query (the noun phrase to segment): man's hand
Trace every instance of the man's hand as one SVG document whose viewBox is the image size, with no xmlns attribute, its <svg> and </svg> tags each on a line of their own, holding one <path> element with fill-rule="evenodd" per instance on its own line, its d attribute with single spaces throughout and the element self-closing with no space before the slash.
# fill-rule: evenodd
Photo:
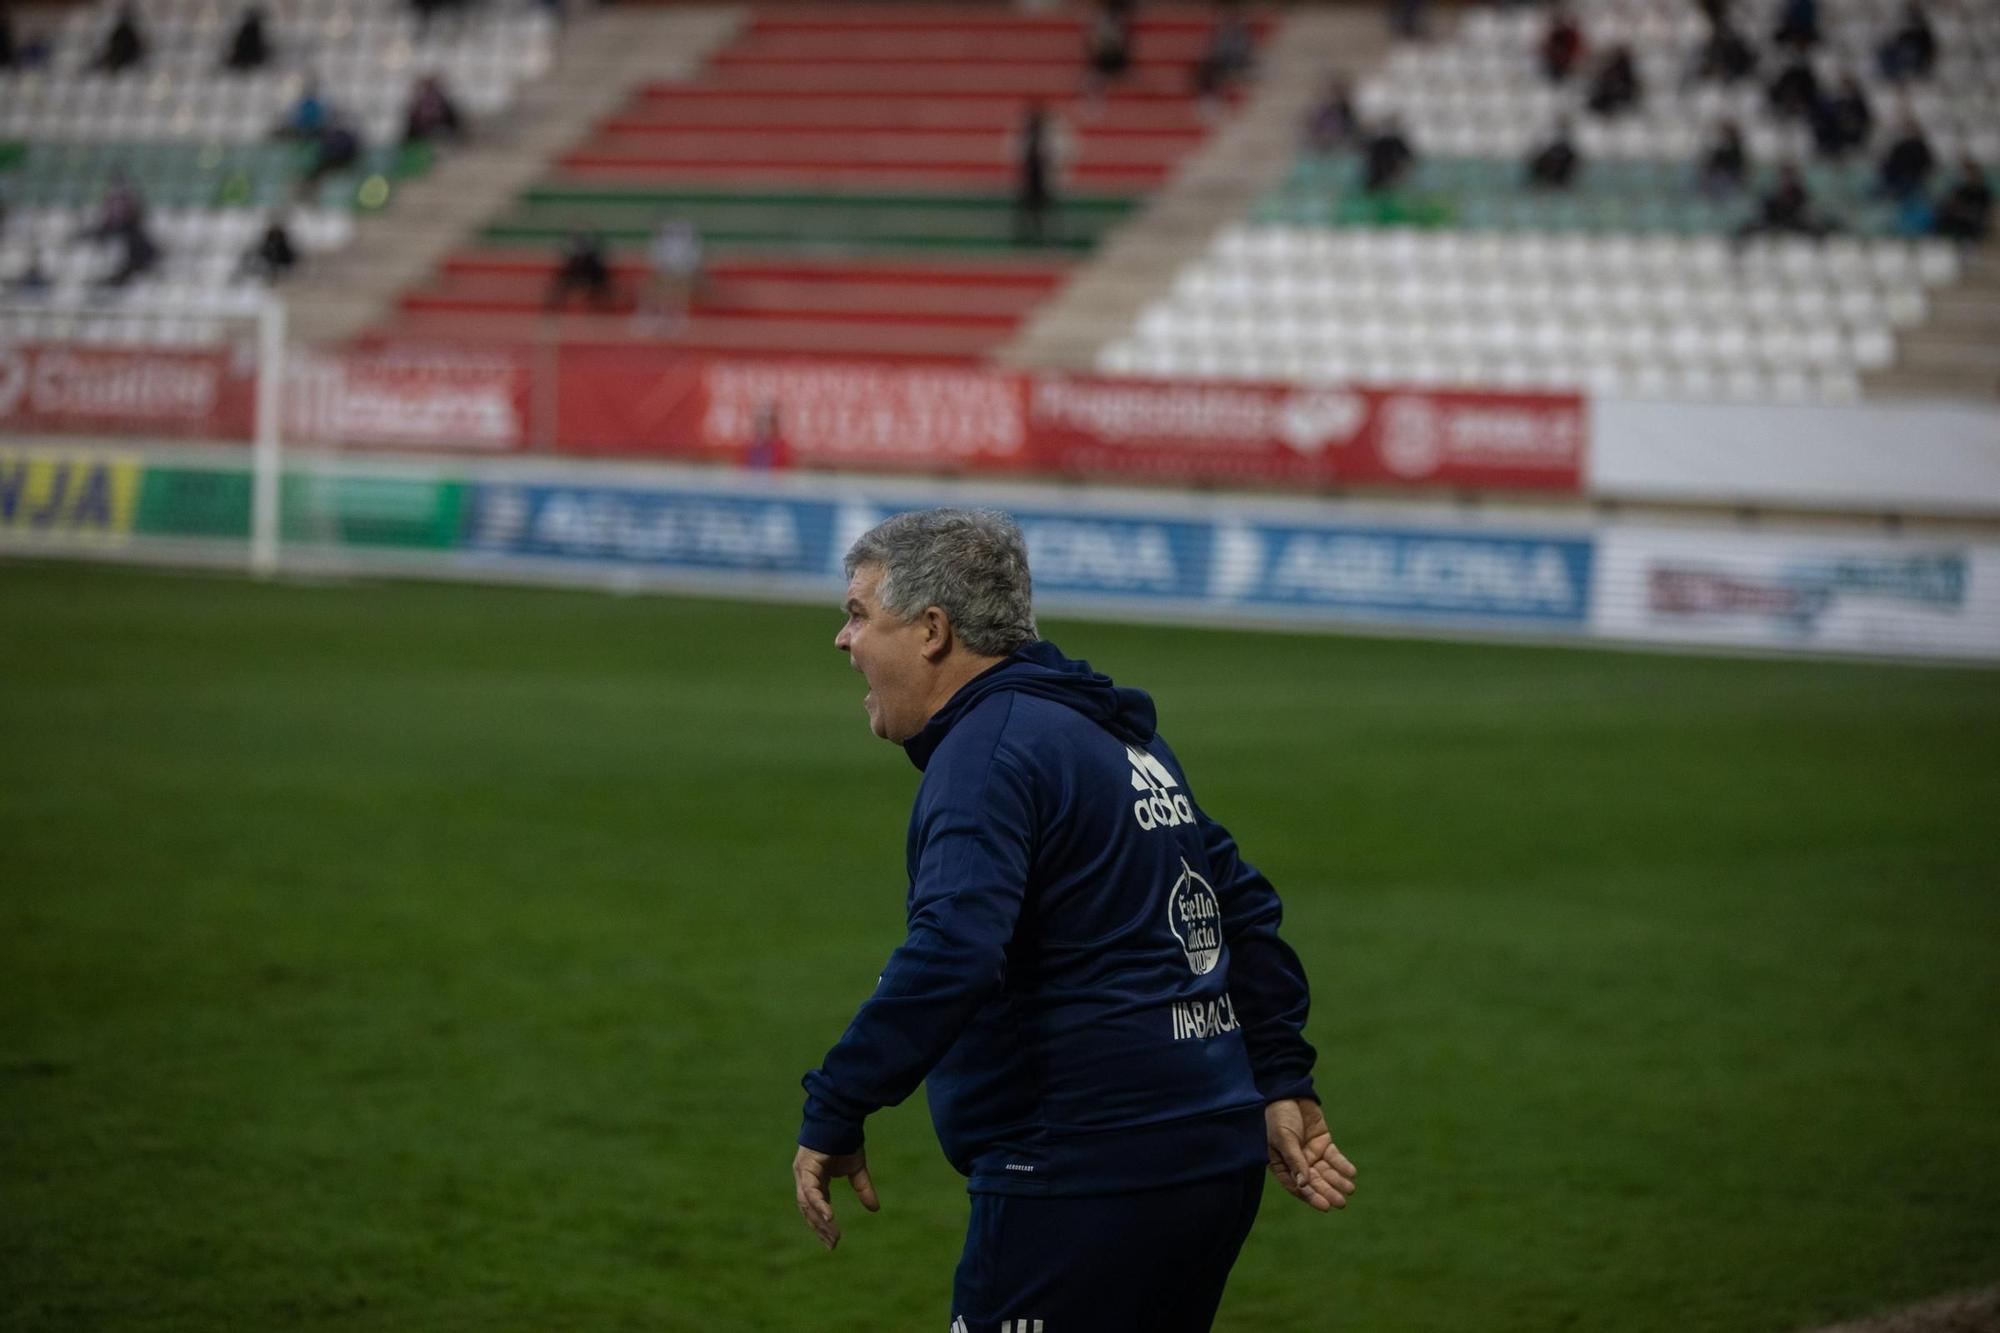
<svg viewBox="0 0 2000 1333">
<path fill-rule="evenodd" d="M 794 1166 L 796 1202 L 808 1224 L 829 1251 L 837 1245 L 841 1233 L 835 1222 L 829 1193 L 831 1179 L 847 1177 L 862 1204 L 870 1212 L 879 1211 L 880 1204 L 867 1169 L 865 1150 L 843 1155 L 829 1155 L 801 1146 L 795 1155 Z"/>
<path fill-rule="evenodd" d="M 1335 1147 L 1319 1105 L 1308 1098 L 1274 1101 L 1265 1107 L 1269 1169 L 1288 1193 L 1322 1212 L 1344 1207 L 1355 1186 L 1356 1166 Z"/>
</svg>

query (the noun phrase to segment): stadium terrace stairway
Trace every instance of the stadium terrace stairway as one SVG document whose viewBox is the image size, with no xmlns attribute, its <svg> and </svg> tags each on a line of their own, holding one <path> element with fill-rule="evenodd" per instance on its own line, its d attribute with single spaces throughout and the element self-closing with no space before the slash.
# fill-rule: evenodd
<svg viewBox="0 0 2000 1333">
<path fill-rule="evenodd" d="M 1136 24 L 1132 72 L 1101 99 L 1082 96 L 1084 19 L 908 6 L 795 6 L 761 10 L 692 82 L 645 84 L 424 284 L 404 294 L 392 333 L 485 339 L 514 337 L 669 342 L 678 346 L 961 358 L 981 357 L 1008 340 L 1031 311 L 1209 135 L 1213 121 L 1191 93 L 1191 69 L 1207 45 L 1216 19 L 1204 6 L 1161 7 Z M 646 240 L 668 218 L 686 219 L 700 231 L 710 268 L 686 322 L 667 332 L 631 319 Z M 1028 104 L 1039 99 L 1064 120 L 1075 146 L 1043 238 L 1026 244 L 1016 235 L 1012 135 Z M 612 256 L 614 296 L 602 312 L 544 316 L 558 245 L 579 230 L 600 235 Z"/>
</svg>

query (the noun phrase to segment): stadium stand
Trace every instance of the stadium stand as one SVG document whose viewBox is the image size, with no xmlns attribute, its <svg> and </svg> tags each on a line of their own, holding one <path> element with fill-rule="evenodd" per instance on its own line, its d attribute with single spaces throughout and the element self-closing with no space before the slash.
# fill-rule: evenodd
<svg viewBox="0 0 2000 1333">
<path fill-rule="evenodd" d="M 353 240 L 355 211 L 384 208 L 402 183 L 421 177 L 434 163 L 433 144 L 403 142 L 411 88 L 426 75 L 441 76 L 455 103 L 476 122 L 505 113 L 522 84 L 547 70 L 556 37 L 552 16 L 540 5 L 491 5 L 449 24 L 424 25 L 398 0 L 287 0 L 263 6 L 272 55 L 261 67 L 221 73 L 222 59 L 244 7 L 166 0 L 140 9 L 146 52 L 138 67 L 115 74 L 93 68 L 120 6 L 97 2 L 58 16 L 45 30 L 16 33 L 36 58 L 0 72 L 0 196 L 6 202 L 6 226 L 0 234 L 0 280 L 45 309 L 8 314 L 7 335 L 29 339 L 45 332 L 92 341 L 200 341 L 216 331 L 201 316 L 245 308 L 259 298 L 242 256 L 274 216 L 283 218 L 297 250 L 308 259 L 340 251 Z M 113 293 L 102 286 L 120 262 L 113 239 L 77 240 L 96 203 L 118 179 L 136 192 L 158 260 Z M 314 175 L 316 145 L 274 135 L 309 88 L 358 139 L 352 160 Z M 191 319 L 141 325 L 118 314 L 120 302 L 184 311 Z"/>
<path fill-rule="evenodd" d="M 402 313 L 381 335 L 521 340 L 550 332 L 543 308 L 563 238 L 586 231 L 610 243 L 615 294 L 607 312 L 561 315 L 552 325 L 562 339 L 657 342 L 714 350 L 754 349 L 959 359 L 987 354 L 1215 128 L 1189 81 L 1216 21 L 1207 7 L 1152 6 L 1138 23 L 1133 70 L 1096 102 L 1081 95 L 1085 22 L 1079 13 L 1035 17 L 997 8 L 957 11 L 867 6 L 778 6 L 757 13 L 694 81 L 646 85 L 479 234 L 402 301 Z M 1017 235 L 1010 139 L 1027 103 L 1040 98 L 1067 124 L 1075 154 L 1044 237 Z M 647 235 L 670 216 L 692 222 L 713 258 L 685 323 L 669 332 L 631 319 Z"/>
<path fill-rule="evenodd" d="M 1115 373 L 1575 388 L 1652 396 L 1845 401 L 1860 396 L 1863 377 L 1893 366 L 1901 337 L 1919 326 L 1969 265 L 1957 245 L 1921 235 L 1922 219 L 1883 194 L 1876 163 L 1908 119 L 1917 123 L 1940 162 L 2000 159 L 2000 134 L 1991 115 L 2000 74 L 2000 15 L 1981 8 L 1938 13 L 1939 60 L 1923 82 L 1892 80 L 1878 68 L 1877 49 L 1902 9 L 1883 0 L 1831 8 L 1814 61 L 1824 85 L 1853 76 L 1876 108 L 1872 133 L 1845 160 L 1815 160 L 1812 129 L 1778 114 L 1763 78 L 1725 86 L 1693 78 L 1692 59 L 1708 28 L 1696 5 L 1605 0 L 1575 8 L 1588 54 L 1630 47 L 1643 91 L 1637 108 L 1612 118 L 1589 114 L 1584 79 L 1548 80 L 1538 54 L 1549 16 L 1538 8 L 1471 10 L 1454 40 L 1402 47 L 1356 91 L 1364 125 L 1396 124 L 1416 155 L 1408 174 L 1388 187 L 1369 189 L 1361 148 L 1325 154 L 1301 146 L 1285 176 L 1097 353 L 1098 368 Z M 1785 163 L 1797 162 L 1823 237 L 1750 234 L 1764 192 Z M 1700 147 L 1722 122 L 1740 125 L 1750 161 L 1747 181 L 1724 195 L 1697 189 Z M 1571 189 L 1536 188 L 1526 180 L 1525 158 L 1565 119 L 1584 165 Z M 1772 3 L 1741 7 L 1741 27 L 1762 42 L 1777 14 Z"/>
</svg>

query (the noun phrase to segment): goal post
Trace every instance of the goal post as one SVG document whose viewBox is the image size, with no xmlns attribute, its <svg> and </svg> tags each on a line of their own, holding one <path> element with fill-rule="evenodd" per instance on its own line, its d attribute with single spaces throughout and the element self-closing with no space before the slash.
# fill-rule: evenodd
<svg viewBox="0 0 2000 1333">
<path fill-rule="evenodd" d="M 0 462 L 6 487 L 0 512 L 0 550 L 131 554 L 140 558 L 185 556 L 209 565 L 233 565 L 263 579 L 280 571 L 288 542 L 323 528 L 311 513 L 318 490 L 302 473 L 286 434 L 289 353 L 285 302 L 273 293 L 247 289 L 159 300 L 72 291 L 0 299 Z"/>
</svg>

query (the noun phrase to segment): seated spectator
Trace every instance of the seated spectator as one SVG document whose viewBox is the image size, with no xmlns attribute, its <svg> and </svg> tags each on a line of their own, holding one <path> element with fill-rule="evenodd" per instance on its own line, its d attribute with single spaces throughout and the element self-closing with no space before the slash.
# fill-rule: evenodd
<svg viewBox="0 0 2000 1333">
<path fill-rule="evenodd" d="M 1552 10 L 1540 46 L 1540 59 L 1544 76 L 1552 83 L 1564 83 L 1575 70 L 1584 52 L 1584 40 L 1581 26 L 1567 3 L 1557 3 Z"/>
<path fill-rule="evenodd" d="M 321 94 L 316 79 L 308 78 L 298 98 L 273 130 L 276 138 L 306 141 L 316 141 L 326 126 L 330 114 L 328 106 Z"/>
<path fill-rule="evenodd" d="M 1734 84 L 1752 75 L 1758 64 L 1758 54 L 1741 32 L 1726 20 L 1712 26 L 1708 37 L 1698 49 L 1689 77 L 1692 81 Z"/>
<path fill-rule="evenodd" d="M 299 182 L 298 195 L 301 199 L 309 197 L 329 177 L 356 164 L 360 158 L 362 142 L 356 129 L 342 117 L 329 113 L 313 141 L 315 146 L 312 160 Z"/>
<path fill-rule="evenodd" d="M 146 206 L 143 197 L 122 169 L 113 169 L 99 200 L 97 213 L 93 221 L 77 233 L 76 239 L 82 241 L 112 239 L 135 227 L 144 229 Z"/>
<path fill-rule="evenodd" d="M 1092 97 L 1099 95 L 1130 69 L 1132 40 L 1129 7 L 1104 1 L 1093 20 L 1086 42 L 1085 90 Z"/>
<path fill-rule="evenodd" d="M 1322 98 L 1310 111 L 1305 119 L 1304 132 L 1308 146 L 1318 154 L 1330 154 L 1342 151 L 1354 144 L 1359 136 L 1360 126 L 1352 101 L 1351 84 L 1344 75 L 1335 75 Z"/>
<path fill-rule="evenodd" d="M 140 65 L 145 59 L 147 43 L 140 29 L 134 6 L 127 4 L 121 7 L 103 46 L 87 67 L 87 71 L 115 75 Z"/>
<path fill-rule="evenodd" d="M 1391 116 L 1370 138 L 1364 153 L 1364 188 L 1371 193 L 1381 192 L 1395 187 L 1405 178 L 1415 163 L 1415 154 L 1402 132 L 1401 121 Z"/>
<path fill-rule="evenodd" d="M 1884 77 L 1897 82 L 1927 77 L 1936 63 L 1937 40 L 1927 15 L 1918 0 L 1908 0 L 1900 24 L 1878 48 L 1878 65 Z"/>
<path fill-rule="evenodd" d="M 753 418 L 752 434 L 744 456 L 744 465 L 751 470 L 772 472 L 786 470 L 792 463 L 791 450 L 781 428 L 777 404 L 773 401 L 767 401 L 759 405 Z"/>
<path fill-rule="evenodd" d="M 1571 138 L 1569 121 L 1565 118 L 1557 120 L 1551 139 L 1531 155 L 1527 163 L 1526 180 L 1531 189 L 1567 190 L 1574 182 L 1581 160 Z"/>
<path fill-rule="evenodd" d="M 1923 190 L 1936 166 L 1935 155 L 1921 128 L 1915 120 L 1906 117 L 1899 128 L 1898 135 L 1885 152 L 1879 165 L 1878 182 L 1881 192 L 1891 199 L 1902 200 Z"/>
<path fill-rule="evenodd" d="M 295 269 L 299 261 L 299 255 L 282 215 L 274 211 L 267 217 L 266 226 L 260 237 L 243 253 L 238 270 L 240 275 L 272 283 L 280 282 Z"/>
<path fill-rule="evenodd" d="M 1589 111 L 1602 116 L 1617 116 L 1638 106 L 1642 97 L 1642 89 L 1633 52 L 1629 45 L 1619 45 L 1608 51 L 1592 80 L 1586 102 Z"/>
<path fill-rule="evenodd" d="M 1698 0 L 1698 6 L 1712 27 L 1723 25 L 1730 20 L 1731 0 Z"/>
<path fill-rule="evenodd" d="M 1782 70 L 1767 90 L 1767 98 L 1774 116 L 1783 121 L 1802 121 L 1808 119 L 1821 98 L 1817 75 L 1809 59 L 1795 56 Z"/>
<path fill-rule="evenodd" d="M 119 289 L 156 267 L 161 256 L 160 250 L 145 224 L 143 214 L 139 214 L 105 238 L 118 243 L 121 248 L 117 266 L 98 283 L 99 287 L 106 290 Z"/>
<path fill-rule="evenodd" d="M 1961 160 L 1958 177 L 1936 206 L 1934 220 L 1935 234 L 1959 241 L 1975 243 L 1985 240 L 1992 231 L 1993 193 L 1986 172 L 1974 158 L 1967 156 Z"/>
<path fill-rule="evenodd" d="M 1775 44 L 1802 53 L 1810 50 L 1820 42 L 1821 34 L 1817 0 L 1784 0 L 1771 38 Z"/>
<path fill-rule="evenodd" d="M 1249 73 L 1254 63 L 1254 37 L 1250 26 L 1241 9 L 1241 0 L 1229 0 L 1223 18 L 1216 28 L 1204 54 L 1194 67 L 1191 84 L 1193 93 L 1200 98 L 1211 101 L 1225 95 L 1232 86 Z"/>
<path fill-rule="evenodd" d="M 609 307 L 612 299 L 611 275 L 602 240 L 593 232 L 577 229 L 566 239 L 560 253 L 560 263 L 552 279 L 546 302 L 550 312 L 561 308 L 572 290 L 581 290 L 592 305 L 602 308 Z"/>
<path fill-rule="evenodd" d="M 261 69 L 269 63 L 272 54 L 265 27 L 265 16 L 261 6 L 254 5 L 245 10 L 231 40 L 223 62 L 223 68 L 230 72 L 247 72 Z"/>
<path fill-rule="evenodd" d="M 463 120 L 455 103 L 447 91 L 441 73 L 434 72 L 424 75 L 413 87 L 406 113 L 405 145 L 416 144 L 440 137 L 463 139 L 465 132 Z"/>
<path fill-rule="evenodd" d="M 700 281 L 703 256 L 701 238 L 694 224 L 686 218 L 664 219 L 654 233 L 647 247 L 648 279 L 639 307 L 640 320 L 664 329 L 673 329 L 685 323 L 693 297 Z"/>
<path fill-rule="evenodd" d="M 432 19 L 440 14 L 459 14 L 466 8 L 466 0 L 410 0 L 410 7 L 418 22 L 418 30 L 420 35 L 428 32 Z"/>
<path fill-rule="evenodd" d="M 1865 144 L 1872 133 L 1874 120 L 1871 106 L 1861 82 L 1850 72 L 1843 76 L 1836 91 L 1819 99 L 1811 114 L 1811 127 L 1817 151 L 1825 158 L 1839 159 Z"/>
<path fill-rule="evenodd" d="M 1797 235 L 1818 238 L 1832 229 L 1816 214 L 1801 171 L 1796 164 L 1788 163 L 1781 168 L 1779 179 L 1762 200 L 1758 217 L 1739 230 L 1738 238 L 1743 239 L 1762 234 Z"/>
<path fill-rule="evenodd" d="M 18 59 L 10 10 L 4 3 L 0 3 L 0 68 L 14 68 Z"/>
<path fill-rule="evenodd" d="M 45 265 L 41 251 L 37 248 L 30 252 L 25 268 L 8 282 L 8 290 L 11 295 L 24 299 L 36 299 L 46 295 L 53 289 L 54 282 Z"/>
<path fill-rule="evenodd" d="M 1747 174 L 1747 156 L 1741 130 L 1734 121 L 1723 121 L 1717 126 L 1715 134 L 1704 151 L 1697 175 L 1697 189 L 1706 196 L 1716 198 L 1732 195 L 1742 188 Z"/>
</svg>

